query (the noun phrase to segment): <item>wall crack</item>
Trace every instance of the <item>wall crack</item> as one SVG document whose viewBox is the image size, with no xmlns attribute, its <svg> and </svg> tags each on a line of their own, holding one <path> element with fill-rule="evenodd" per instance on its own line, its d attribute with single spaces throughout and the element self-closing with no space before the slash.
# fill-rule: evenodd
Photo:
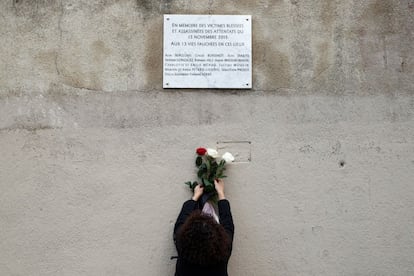
<svg viewBox="0 0 414 276">
<path fill-rule="evenodd" d="M 58 78 L 61 76 L 61 71 L 59 68 L 59 60 L 58 62 L 59 57 L 62 47 L 63 30 L 62 29 L 62 22 L 64 14 L 64 8 L 62 0 L 60 2 L 60 13 L 59 15 L 57 24 L 59 39 L 57 50 L 55 55 L 55 59 L 54 64 L 55 62 L 55 67 Z"/>
</svg>

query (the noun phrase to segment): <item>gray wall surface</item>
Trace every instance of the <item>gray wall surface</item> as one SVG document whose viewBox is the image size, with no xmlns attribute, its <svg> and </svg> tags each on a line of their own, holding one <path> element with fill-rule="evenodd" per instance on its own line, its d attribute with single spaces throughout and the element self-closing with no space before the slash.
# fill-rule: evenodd
<svg viewBox="0 0 414 276">
<path fill-rule="evenodd" d="M 82 1 L 35 0 L 1 0 L 0 9 L 0 275 L 131 275 L 158 276 L 173 275 L 176 261 L 169 258 L 176 254 L 172 239 L 172 228 L 183 201 L 192 195 L 183 182 L 195 179 L 194 162 L 196 146 L 216 147 L 218 142 L 250 141 L 246 148 L 252 160 L 229 165 L 225 191 L 231 203 L 236 229 L 233 254 L 229 264 L 230 276 L 313 275 L 414 275 L 414 0 L 259 0 L 213 0 L 205 1 L 183 0 L 96 0 Z M 253 23 L 253 90 L 162 90 L 162 33 L 163 13 L 188 14 L 251 14 Z M 236 155 L 246 149 L 245 144 L 229 144 Z"/>
</svg>

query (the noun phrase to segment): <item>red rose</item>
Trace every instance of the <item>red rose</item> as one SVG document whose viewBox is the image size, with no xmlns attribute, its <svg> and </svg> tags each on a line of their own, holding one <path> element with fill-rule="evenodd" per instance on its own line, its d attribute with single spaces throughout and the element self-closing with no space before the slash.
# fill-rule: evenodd
<svg viewBox="0 0 414 276">
<path fill-rule="evenodd" d="M 196 151 L 197 154 L 201 156 L 203 155 L 208 151 L 204 148 L 197 148 Z"/>
</svg>

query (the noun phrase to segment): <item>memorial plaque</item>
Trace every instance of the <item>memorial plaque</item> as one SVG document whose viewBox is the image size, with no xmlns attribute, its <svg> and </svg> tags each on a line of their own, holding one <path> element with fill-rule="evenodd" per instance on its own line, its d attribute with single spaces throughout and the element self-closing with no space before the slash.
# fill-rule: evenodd
<svg viewBox="0 0 414 276">
<path fill-rule="evenodd" d="M 215 88 L 248 89 L 252 87 L 252 58 L 251 15 L 175 15 L 169 14 L 164 16 L 164 41 L 163 64 L 163 88 Z"/>
</svg>

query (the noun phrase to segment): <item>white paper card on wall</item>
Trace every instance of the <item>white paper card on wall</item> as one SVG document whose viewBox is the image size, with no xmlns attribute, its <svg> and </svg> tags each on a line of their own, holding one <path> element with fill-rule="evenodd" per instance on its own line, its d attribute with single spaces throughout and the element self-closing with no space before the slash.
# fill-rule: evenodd
<svg viewBox="0 0 414 276">
<path fill-rule="evenodd" d="M 165 14 L 164 18 L 163 73 L 163 88 L 214 88 L 247 89 L 252 88 L 252 24 L 250 15 L 181 15 Z"/>
</svg>

